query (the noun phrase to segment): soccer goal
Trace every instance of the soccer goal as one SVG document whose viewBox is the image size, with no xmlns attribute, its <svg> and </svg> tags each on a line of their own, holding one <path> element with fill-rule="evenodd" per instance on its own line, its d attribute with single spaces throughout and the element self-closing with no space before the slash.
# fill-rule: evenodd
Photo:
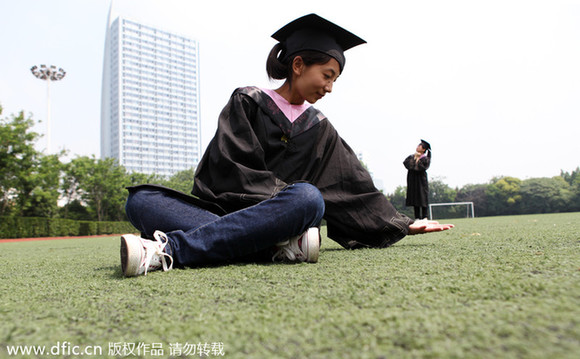
<svg viewBox="0 0 580 359">
<path fill-rule="evenodd" d="M 437 206 L 448 206 L 465 205 L 466 207 L 466 217 L 469 218 L 469 217 L 474 218 L 474 207 L 473 202 L 454 202 L 450 203 L 437 203 L 429 204 L 429 216 L 432 221 L 433 219 L 432 207 Z"/>
</svg>

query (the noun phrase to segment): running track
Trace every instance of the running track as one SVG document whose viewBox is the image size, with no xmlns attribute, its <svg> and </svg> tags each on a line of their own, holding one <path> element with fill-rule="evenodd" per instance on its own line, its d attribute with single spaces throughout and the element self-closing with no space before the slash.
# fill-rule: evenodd
<svg viewBox="0 0 580 359">
<path fill-rule="evenodd" d="M 110 237 L 121 236 L 121 234 L 114 234 L 110 235 L 103 235 L 81 236 L 77 236 L 55 237 L 48 237 L 28 238 L 24 238 L 4 239 L 0 239 L 0 243 L 19 242 L 32 241 L 53 240 L 70 239 L 91 238 L 106 237 Z"/>
</svg>

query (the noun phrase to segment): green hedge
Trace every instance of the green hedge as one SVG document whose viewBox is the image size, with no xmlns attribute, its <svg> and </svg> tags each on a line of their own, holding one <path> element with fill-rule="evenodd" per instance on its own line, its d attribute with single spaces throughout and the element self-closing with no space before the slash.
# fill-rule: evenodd
<svg viewBox="0 0 580 359">
<path fill-rule="evenodd" d="M 14 238 L 58 237 L 65 236 L 82 236 L 108 234 L 133 233 L 138 231 L 128 222 L 103 222 L 81 221 L 66 219 L 35 218 L 27 217 L 0 217 L 0 237 L 5 239 Z"/>
</svg>

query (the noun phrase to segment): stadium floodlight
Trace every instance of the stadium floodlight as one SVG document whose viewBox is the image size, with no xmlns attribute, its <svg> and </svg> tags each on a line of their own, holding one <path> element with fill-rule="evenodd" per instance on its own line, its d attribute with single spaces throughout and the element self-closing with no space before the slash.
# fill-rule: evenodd
<svg viewBox="0 0 580 359">
<path fill-rule="evenodd" d="M 44 80 L 47 82 L 47 144 L 47 152 L 50 153 L 51 151 L 51 129 L 50 114 L 51 110 L 50 105 L 50 81 L 60 81 L 65 77 L 66 73 L 62 68 L 58 68 L 53 65 L 47 66 L 43 64 L 39 67 L 35 65 L 30 69 L 33 75 L 39 79 Z"/>
</svg>

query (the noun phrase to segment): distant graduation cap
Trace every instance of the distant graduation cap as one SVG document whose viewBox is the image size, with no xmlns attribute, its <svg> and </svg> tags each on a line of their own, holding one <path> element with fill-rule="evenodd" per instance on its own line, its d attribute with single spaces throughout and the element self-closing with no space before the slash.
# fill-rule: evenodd
<svg viewBox="0 0 580 359">
<path fill-rule="evenodd" d="M 287 24 L 272 35 L 272 37 L 282 43 L 284 47 L 279 57 L 282 62 L 286 62 L 293 55 L 304 50 L 316 51 L 324 53 L 336 59 L 339 64 L 341 73 L 345 64 L 344 51 L 361 44 L 366 43 L 366 41 L 343 28 L 315 14 L 310 14 L 299 18 Z"/>
<path fill-rule="evenodd" d="M 421 140 L 421 144 L 424 149 L 427 150 L 431 151 L 431 145 L 426 141 L 422 139 Z"/>
</svg>

